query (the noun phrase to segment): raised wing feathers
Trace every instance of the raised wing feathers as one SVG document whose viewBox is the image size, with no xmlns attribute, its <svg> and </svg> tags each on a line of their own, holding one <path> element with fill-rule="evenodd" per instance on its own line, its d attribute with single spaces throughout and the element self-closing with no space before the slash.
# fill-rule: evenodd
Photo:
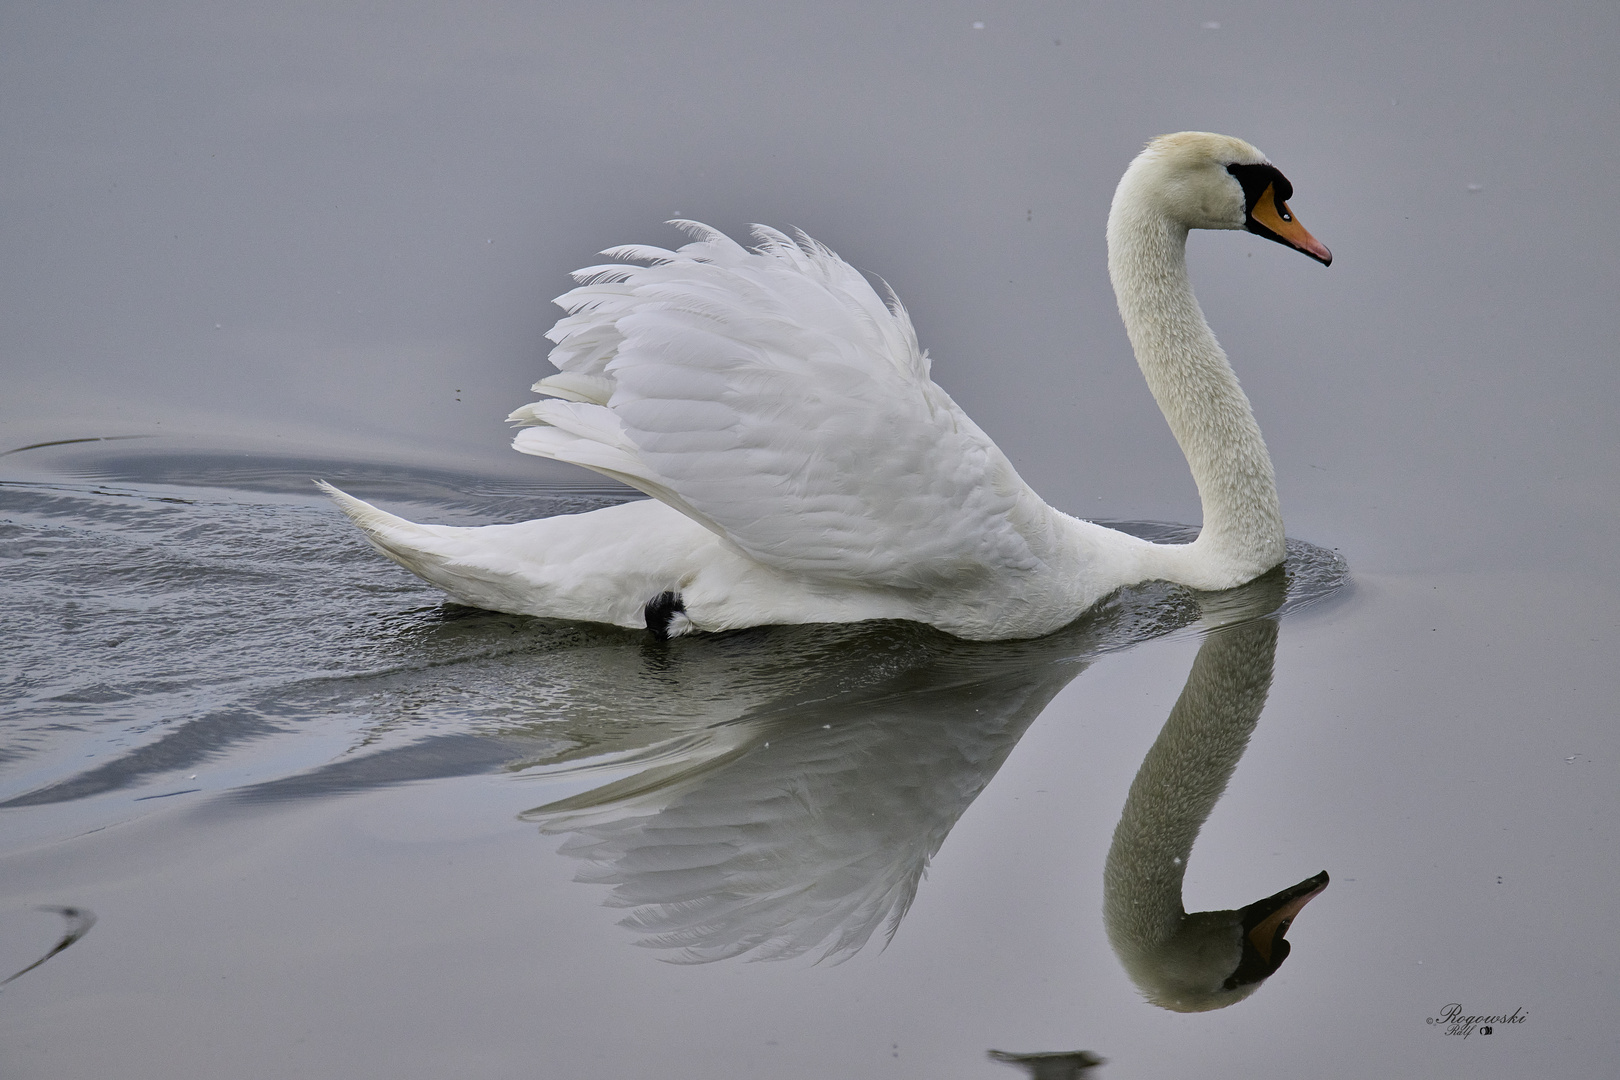
<svg viewBox="0 0 1620 1080">
<path fill-rule="evenodd" d="M 625 480 L 695 518 L 762 563 L 800 574 L 890 586 L 923 587 L 990 570 L 1034 567 L 1035 558 L 1009 518 L 1025 487 L 1003 454 L 928 377 L 928 361 L 902 308 L 885 303 L 862 275 L 820 244 L 760 227 L 754 252 L 704 226 L 681 222 L 701 238 L 675 251 L 642 247 L 613 248 L 608 256 L 648 260 L 648 267 L 613 263 L 576 272 L 582 285 L 557 300 L 569 313 L 548 334 L 557 344 L 550 357 L 561 371 L 534 388 L 565 400 L 537 402 L 512 414 L 519 423 L 545 425 L 518 434 L 517 449 L 580 464 Z"/>
</svg>

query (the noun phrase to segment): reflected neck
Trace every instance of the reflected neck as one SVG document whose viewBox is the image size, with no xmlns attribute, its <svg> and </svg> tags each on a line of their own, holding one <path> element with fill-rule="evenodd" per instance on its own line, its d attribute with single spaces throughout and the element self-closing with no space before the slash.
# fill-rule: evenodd
<svg viewBox="0 0 1620 1080">
<path fill-rule="evenodd" d="M 1196 836 L 1227 786 L 1261 714 L 1271 683 L 1278 628 L 1275 620 L 1263 619 L 1209 632 L 1201 646 L 1181 694 L 1132 784 L 1105 863 L 1104 920 L 1111 943 L 1121 956 L 1151 954 L 1167 945 L 1188 918 L 1182 900 L 1183 879 Z"/>
</svg>

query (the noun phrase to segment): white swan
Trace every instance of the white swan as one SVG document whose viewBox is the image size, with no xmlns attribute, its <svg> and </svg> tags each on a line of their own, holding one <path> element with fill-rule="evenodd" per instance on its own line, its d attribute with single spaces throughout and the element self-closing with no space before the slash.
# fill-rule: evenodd
<svg viewBox="0 0 1620 1080">
<path fill-rule="evenodd" d="M 1157 578 L 1208 591 L 1241 585 L 1283 561 L 1284 535 L 1269 458 L 1249 404 L 1191 291 L 1184 258 L 1188 229 L 1248 229 L 1329 263 L 1332 258 L 1285 206 L 1292 187 L 1255 147 L 1231 137 L 1187 131 L 1157 138 L 1133 161 L 1116 191 L 1108 224 L 1109 270 L 1138 363 L 1188 460 L 1203 503 L 1203 532 L 1189 545 L 1154 544 L 1062 513 L 1042 502 L 996 446 L 929 377 L 929 362 L 897 300 L 885 304 L 861 274 L 816 242 L 758 227 L 753 252 L 701 224 L 680 222 L 700 238 L 676 251 L 627 246 L 604 253 L 621 261 L 576 272 L 581 285 L 557 301 L 570 313 L 549 332 L 559 373 L 535 384 L 546 399 L 516 410 L 516 450 L 592 468 L 654 497 L 589 513 L 477 529 L 415 524 L 325 487 L 380 551 L 465 604 L 502 611 L 646 627 L 659 637 L 766 624 L 909 618 L 979 641 L 1038 636 L 1056 629 L 1119 587 Z"/>
</svg>

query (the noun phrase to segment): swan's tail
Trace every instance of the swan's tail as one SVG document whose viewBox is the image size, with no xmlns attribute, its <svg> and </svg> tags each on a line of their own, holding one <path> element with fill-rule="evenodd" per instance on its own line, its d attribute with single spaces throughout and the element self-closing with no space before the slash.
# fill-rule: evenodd
<svg viewBox="0 0 1620 1080">
<path fill-rule="evenodd" d="M 448 553 L 429 528 L 388 513 L 345 492 L 324 480 L 316 480 L 315 485 L 336 502 L 338 506 L 362 532 L 369 543 L 385 556 L 430 581 L 429 566 L 442 562 Z"/>
<path fill-rule="evenodd" d="M 382 554 L 462 603 L 491 610 L 520 612 L 524 609 L 515 596 L 513 567 L 503 565 L 486 544 L 478 544 L 477 529 L 416 523 L 381 510 L 320 479 L 315 484 L 328 495 L 361 531 L 368 542 Z"/>
</svg>

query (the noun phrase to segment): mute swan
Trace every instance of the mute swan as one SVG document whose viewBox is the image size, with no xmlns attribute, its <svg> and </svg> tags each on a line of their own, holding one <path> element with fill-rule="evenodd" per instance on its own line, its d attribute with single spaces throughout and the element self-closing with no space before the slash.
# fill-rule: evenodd
<svg viewBox="0 0 1620 1080">
<path fill-rule="evenodd" d="M 675 251 L 631 245 L 604 253 L 618 262 L 577 271 L 579 286 L 557 301 L 569 313 L 549 332 L 558 373 L 534 385 L 546 398 L 514 411 L 518 451 L 586 466 L 654 497 L 589 513 L 475 528 L 415 524 L 323 485 L 377 549 L 465 604 L 501 611 L 645 627 L 657 637 L 766 624 L 908 618 L 978 641 L 1049 634 L 1119 587 L 1156 578 L 1207 591 L 1241 585 L 1283 561 L 1284 535 L 1270 461 L 1250 406 L 1192 293 L 1184 260 L 1188 229 L 1246 229 L 1330 264 L 1331 254 L 1303 228 L 1285 204 L 1293 187 L 1258 149 L 1233 137 L 1187 131 L 1154 139 L 1129 167 L 1114 196 L 1107 229 L 1110 275 L 1137 360 L 1189 463 L 1203 503 L 1203 530 L 1190 544 L 1155 544 L 1063 513 L 1042 502 L 1004 455 L 929 376 L 929 362 L 899 301 L 884 302 L 862 275 L 821 244 L 758 226 L 754 251 L 701 224 L 677 221 L 699 239 Z"/>
</svg>

